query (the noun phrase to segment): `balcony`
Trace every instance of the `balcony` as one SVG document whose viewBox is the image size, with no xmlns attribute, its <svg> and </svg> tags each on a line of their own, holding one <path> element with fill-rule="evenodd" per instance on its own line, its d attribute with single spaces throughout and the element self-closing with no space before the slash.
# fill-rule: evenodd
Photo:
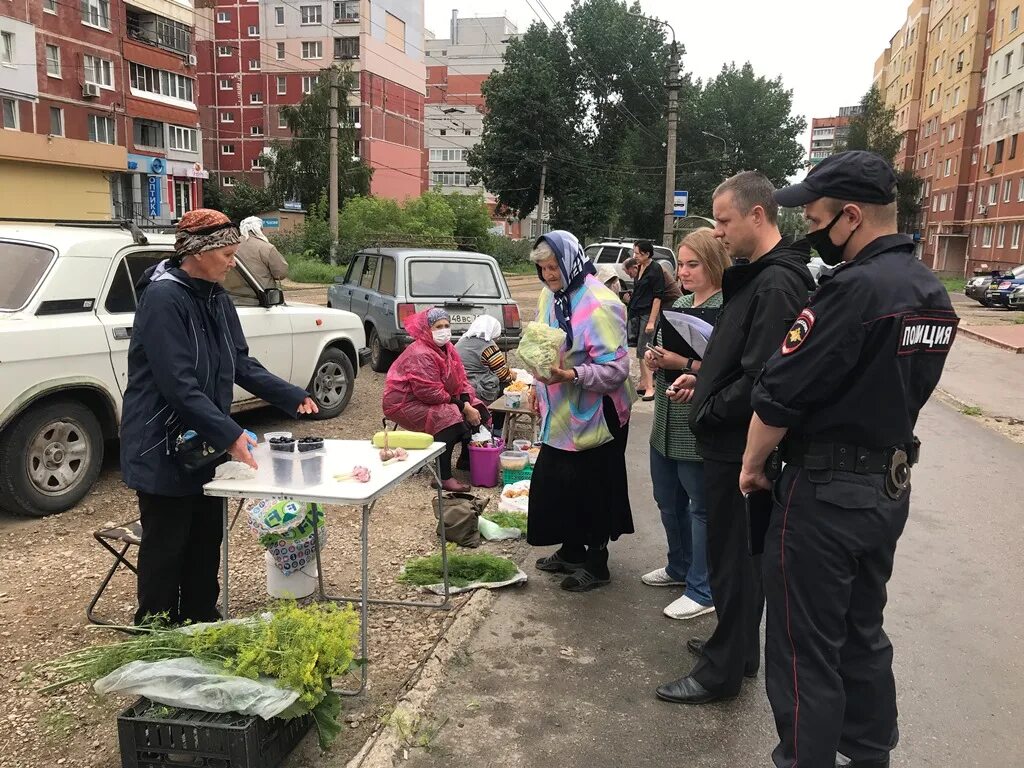
<svg viewBox="0 0 1024 768">
<path fill-rule="evenodd" d="M 128 38 L 181 55 L 186 56 L 194 53 L 192 29 L 185 24 L 154 14 L 128 7 L 126 14 L 126 22 Z"/>
</svg>

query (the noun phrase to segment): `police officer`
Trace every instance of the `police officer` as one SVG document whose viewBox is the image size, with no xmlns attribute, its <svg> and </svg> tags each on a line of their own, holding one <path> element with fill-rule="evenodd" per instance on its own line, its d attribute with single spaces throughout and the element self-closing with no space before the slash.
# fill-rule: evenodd
<svg viewBox="0 0 1024 768">
<path fill-rule="evenodd" d="M 908 517 L 911 467 L 918 457 L 914 429 L 919 413 L 938 382 L 959 321 L 941 284 L 915 257 L 911 238 L 897 234 L 895 173 L 886 160 L 871 152 L 847 151 L 823 160 L 798 184 L 777 191 L 776 199 L 782 207 L 804 206 L 811 244 L 827 264 L 842 262 L 823 282 L 765 367 L 751 395 L 754 409 L 740 480 L 743 494 L 773 487 L 765 475 L 765 461 L 780 442 L 785 469 L 774 485 L 775 503 L 764 546 L 763 573 L 767 604 L 766 685 L 780 740 L 772 755 L 776 768 L 833 766 L 842 754 L 854 768 L 886 768 L 898 737 L 892 646 L 882 628 L 887 582 L 891 576 L 896 545 Z"/>
</svg>

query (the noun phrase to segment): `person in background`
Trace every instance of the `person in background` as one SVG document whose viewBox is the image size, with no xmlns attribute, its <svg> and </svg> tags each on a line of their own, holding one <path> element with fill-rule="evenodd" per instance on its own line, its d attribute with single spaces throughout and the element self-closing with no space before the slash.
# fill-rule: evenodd
<svg viewBox="0 0 1024 768">
<path fill-rule="evenodd" d="M 636 259 L 631 256 L 623 262 L 623 270 L 629 278 L 632 284 L 634 289 L 639 272 L 639 266 Z M 621 298 L 628 306 L 630 304 L 633 292 L 633 289 L 623 292 Z"/>
<path fill-rule="evenodd" d="M 563 330 L 566 335 L 559 362 L 546 377 L 537 377 L 537 404 L 541 418 L 541 447 L 532 478 L 529 501 L 527 542 L 534 546 L 562 545 L 554 554 L 536 560 L 538 570 L 568 574 L 561 582 L 562 589 L 581 593 L 610 583 L 607 542 L 634 531 L 628 495 L 625 454 L 634 389 L 629 379 L 629 356 L 626 341 L 625 308 L 619 299 L 594 276 L 596 271 L 576 237 L 565 231 L 553 231 L 539 238 L 530 256 L 545 287 L 538 302 L 538 321 Z"/>
<path fill-rule="evenodd" d="M 405 327 L 414 340 L 402 353 L 391 367 L 387 375 L 382 401 L 384 415 L 404 429 L 432 434 L 436 441 L 446 443 L 446 451 L 440 458 L 440 476 L 442 487 L 447 491 L 464 492 L 471 490 L 470 486 L 455 479 L 452 474 L 452 458 L 454 447 L 461 443 L 465 453 L 473 430 L 490 421 L 490 414 L 474 390 L 459 355 L 451 341 L 450 317 L 444 309 L 435 307 L 415 314 L 406 321 Z"/>
<path fill-rule="evenodd" d="M 138 285 L 140 296 L 128 353 L 128 381 L 124 397 L 121 430 L 121 466 L 125 484 L 137 492 L 143 533 L 138 559 L 138 609 L 134 619 L 138 625 L 157 619 L 174 624 L 220 620 L 217 604 L 222 528 L 221 500 L 203 495 L 203 485 L 213 479 L 214 466 L 191 472 L 178 463 L 174 454 L 178 437 L 192 429 L 213 449 L 226 451 L 231 458 L 257 468 L 250 452 L 255 443 L 230 415 L 235 384 L 292 416 L 319 411 L 309 394 L 272 374 L 250 355 L 236 309 L 221 283 L 233 267 L 240 234 L 225 214 L 207 208 L 187 212 L 178 223 L 174 256 L 147 271 Z"/>
<path fill-rule="evenodd" d="M 252 216 L 240 221 L 240 232 L 243 239 L 235 258 L 243 264 L 263 288 L 275 288 L 288 274 L 288 263 L 274 245 L 270 243 L 262 230 L 263 222 L 259 216 Z"/>
<path fill-rule="evenodd" d="M 637 261 L 639 271 L 634 286 L 629 306 L 631 317 L 638 318 L 639 328 L 636 348 L 641 374 L 638 391 L 644 401 L 652 401 L 654 398 L 652 374 L 644 362 L 644 352 L 648 344 L 652 339 L 655 326 L 660 314 L 662 303 L 666 296 L 666 286 L 665 275 L 660 265 L 653 260 L 654 248 L 650 241 L 640 241 L 634 245 L 634 257 Z"/>
<path fill-rule="evenodd" d="M 597 267 L 597 271 L 596 275 L 599 281 L 601 282 L 614 293 L 619 296 L 621 292 L 621 284 L 617 274 L 612 266 L 604 264 Z"/>
<path fill-rule="evenodd" d="M 700 371 L 701 361 L 681 356 L 662 348 L 662 334 L 657 332 L 655 351 L 648 350 L 645 355 L 648 367 L 654 371 L 655 391 L 654 422 L 650 438 L 650 467 L 654 496 L 659 508 L 668 543 L 667 565 L 641 576 L 644 583 L 655 587 L 685 585 L 685 592 L 663 610 L 669 618 L 686 620 L 714 611 L 713 594 L 710 586 L 707 557 L 707 514 L 705 506 L 704 467 L 689 423 L 690 404 L 672 402 L 665 391 L 672 383 L 665 371 Z M 693 231 L 683 240 L 678 253 L 678 275 L 683 288 L 691 293 L 676 300 L 672 306 L 672 310 L 714 309 L 722 306 L 721 284 L 724 272 L 731 264 L 724 247 L 709 228 Z"/>
<path fill-rule="evenodd" d="M 509 367 L 505 356 L 497 344 L 502 329 L 499 321 L 489 315 L 483 314 L 476 318 L 455 346 L 457 352 L 465 369 L 466 374 L 478 397 L 483 403 L 490 405 L 502 396 L 503 390 L 516 380 Z M 495 429 L 501 429 L 502 423 L 498 418 L 504 414 L 493 413 Z M 461 454 L 457 468 L 469 468 L 464 463 Z"/>
</svg>

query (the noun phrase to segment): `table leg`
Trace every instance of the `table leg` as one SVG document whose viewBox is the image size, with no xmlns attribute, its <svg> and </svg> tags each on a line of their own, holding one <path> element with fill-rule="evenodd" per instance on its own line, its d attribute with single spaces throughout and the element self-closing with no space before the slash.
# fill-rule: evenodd
<svg viewBox="0 0 1024 768">
<path fill-rule="evenodd" d="M 440 530 L 440 540 L 444 591 L 442 605 L 447 604 L 450 598 L 450 590 L 445 523 L 443 508 L 443 490 L 439 481 L 438 486 L 437 495 Z M 440 482 L 440 464 L 438 458 L 435 463 L 437 477 Z"/>
<path fill-rule="evenodd" d="M 368 569 L 368 526 L 371 506 L 363 504 L 362 508 L 361 539 L 361 560 L 360 571 L 361 577 L 360 600 L 360 684 L 358 688 L 353 690 L 335 690 L 339 695 L 350 696 L 360 695 L 365 689 L 368 677 L 368 608 L 369 602 Z M 338 598 L 327 597 L 333 600 Z"/>
<path fill-rule="evenodd" d="M 222 501 L 223 529 L 222 552 L 221 556 L 222 580 L 222 618 L 226 620 L 229 616 L 229 567 L 228 563 L 229 555 L 229 540 L 230 530 L 229 521 L 228 498 L 224 497 Z"/>
</svg>

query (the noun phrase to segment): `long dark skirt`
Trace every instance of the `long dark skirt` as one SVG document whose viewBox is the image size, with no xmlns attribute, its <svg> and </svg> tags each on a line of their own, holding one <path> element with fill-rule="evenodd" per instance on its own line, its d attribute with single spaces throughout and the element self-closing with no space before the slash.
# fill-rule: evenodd
<svg viewBox="0 0 1024 768">
<path fill-rule="evenodd" d="M 621 427 L 611 398 L 605 397 L 603 402 L 605 418 L 614 439 L 598 448 L 577 452 L 560 450 L 545 444 L 541 448 L 533 473 L 530 492 L 527 542 L 532 545 L 545 546 L 558 544 L 599 545 L 634 531 L 628 492 L 625 452 L 628 435 L 628 424 Z"/>
</svg>

